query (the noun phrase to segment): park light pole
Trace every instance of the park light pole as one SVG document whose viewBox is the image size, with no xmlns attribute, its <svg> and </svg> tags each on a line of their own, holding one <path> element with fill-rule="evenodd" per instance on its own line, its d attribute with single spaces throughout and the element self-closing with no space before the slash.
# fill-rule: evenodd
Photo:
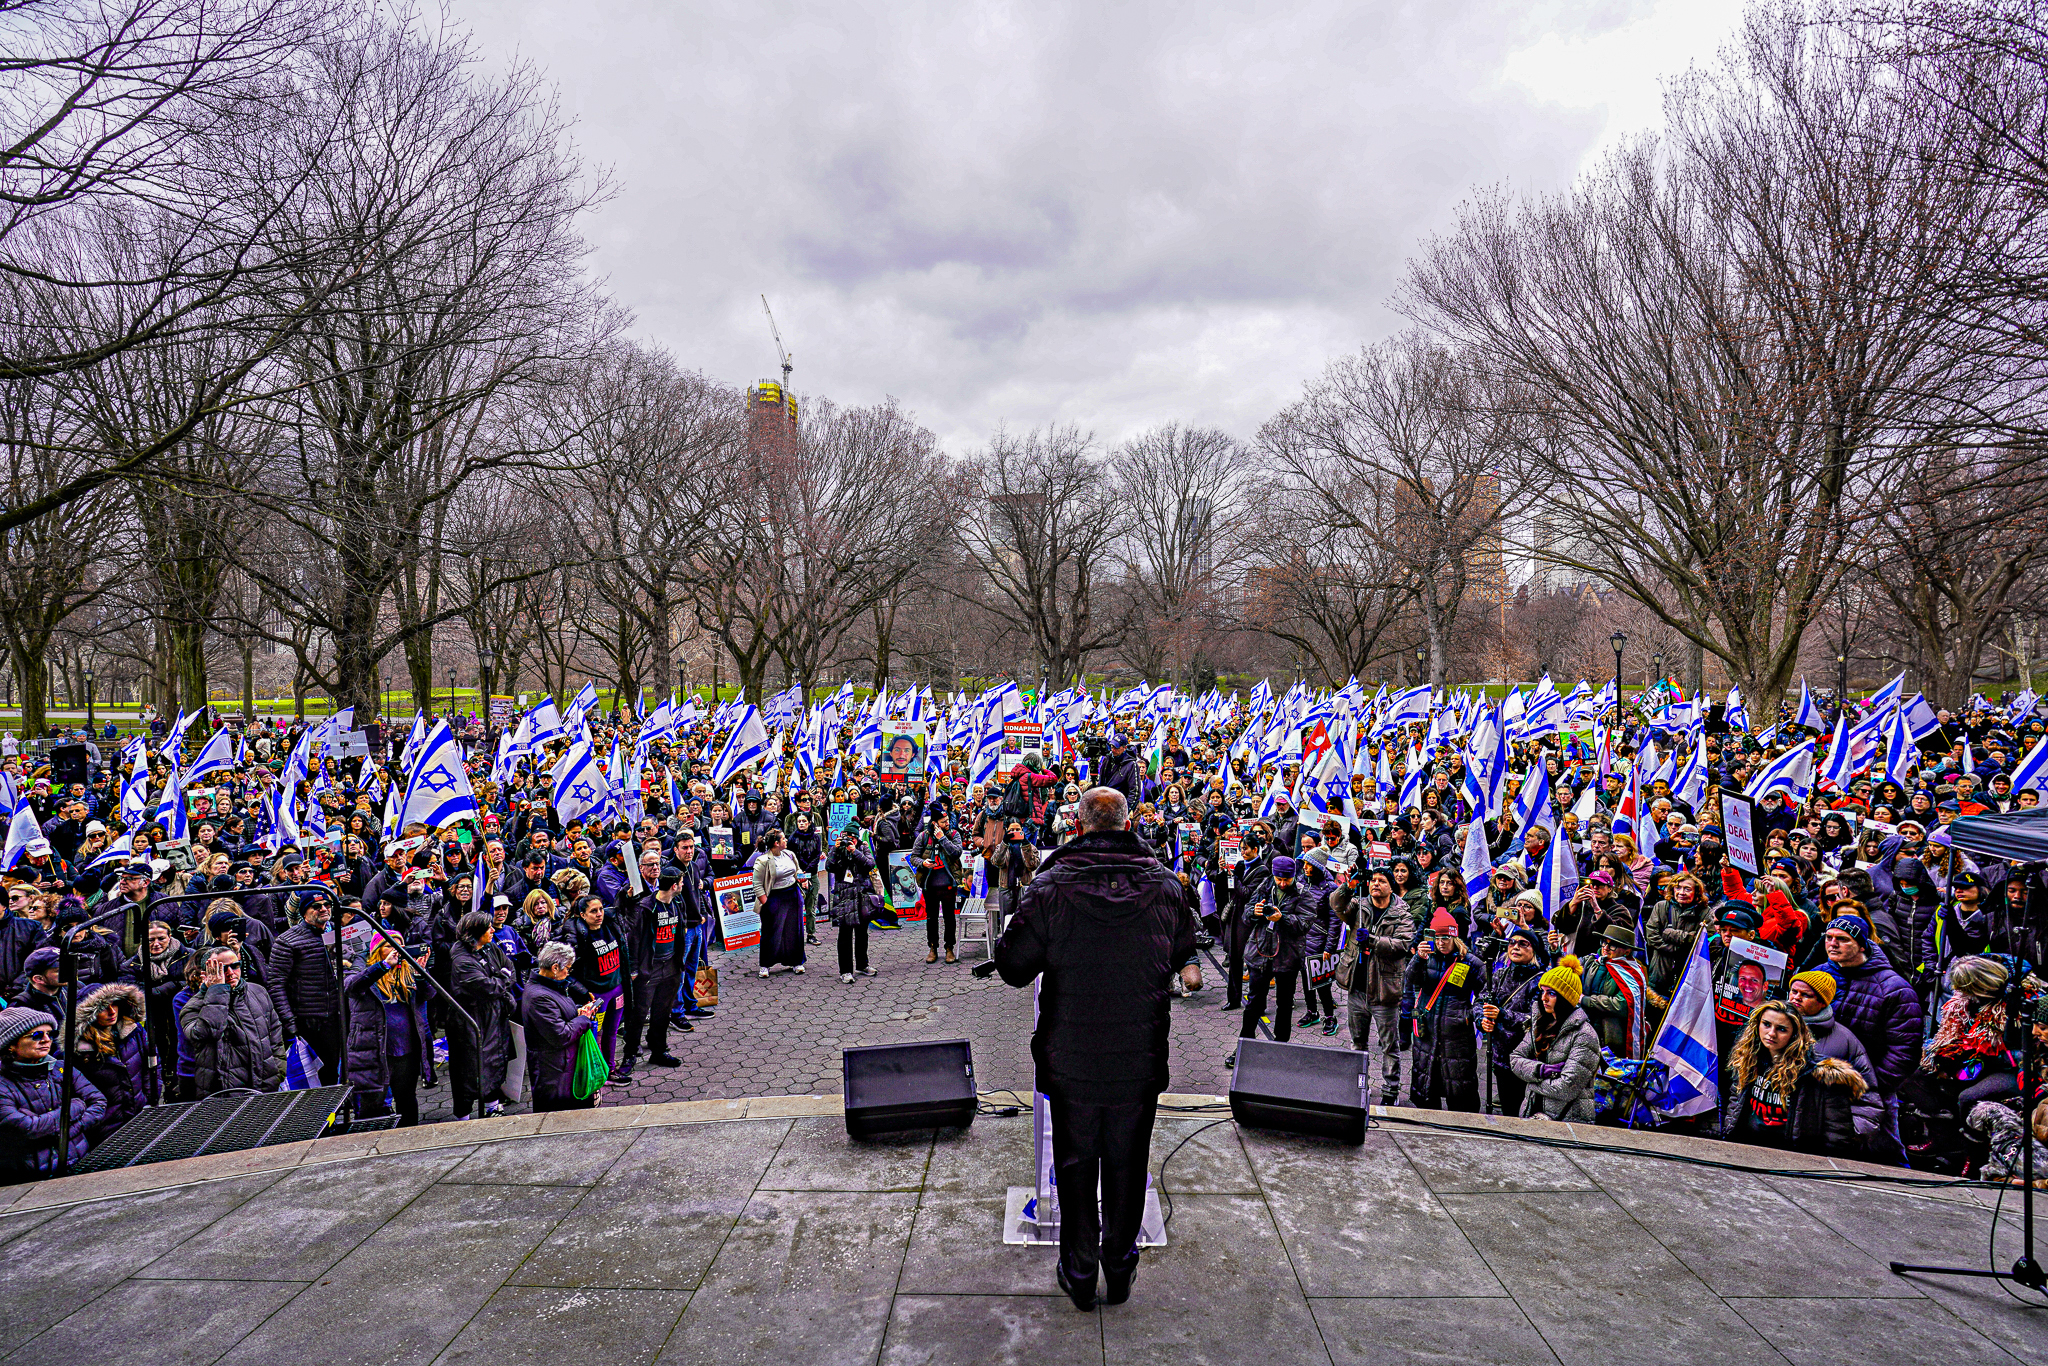
<svg viewBox="0 0 2048 1366">
<path fill-rule="evenodd" d="M 489 748 L 492 741 L 493 710 L 491 705 L 493 652 L 486 646 L 479 651 L 479 659 L 483 712 L 483 735 L 485 747 Z"/>
<path fill-rule="evenodd" d="M 1838 717 L 1846 712 L 1847 698 L 1847 660 L 1845 651 L 1837 654 L 1838 678 L 1837 701 L 1837 713 Z"/>
<path fill-rule="evenodd" d="M 1662 679 L 1661 666 L 1662 657 L 1661 652 L 1654 652 L 1652 658 L 1652 666 L 1653 684 L 1661 690 Z"/>
<path fill-rule="evenodd" d="M 94 706 L 95 702 L 94 672 L 89 666 L 84 669 L 83 674 L 88 715 L 87 720 L 87 730 L 89 736 L 94 726 L 95 718 Z"/>
<path fill-rule="evenodd" d="M 449 690 L 447 713 L 451 718 L 454 714 L 455 703 L 455 694 L 457 675 L 456 670 L 450 667 L 447 671 Z"/>
<path fill-rule="evenodd" d="M 1622 691 L 1623 686 L 1622 673 L 1622 659 L 1627 640 L 1626 634 L 1617 628 L 1610 636 L 1610 642 L 1615 658 L 1615 669 L 1614 674 L 1616 698 L 1615 703 L 1615 726 L 1619 727 L 1621 719 Z"/>
</svg>

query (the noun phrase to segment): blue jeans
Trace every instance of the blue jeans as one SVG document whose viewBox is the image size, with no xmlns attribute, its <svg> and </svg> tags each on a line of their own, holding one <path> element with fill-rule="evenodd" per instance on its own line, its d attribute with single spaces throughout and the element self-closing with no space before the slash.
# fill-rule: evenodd
<svg viewBox="0 0 2048 1366">
<path fill-rule="evenodd" d="M 685 930 L 680 956 L 681 972 L 674 1008 L 686 1015 L 701 1014 L 705 1010 L 697 1002 L 695 994 L 695 980 L 698 969 L 705 964 L 708 945 L 709 921 Z"/>
</svg>

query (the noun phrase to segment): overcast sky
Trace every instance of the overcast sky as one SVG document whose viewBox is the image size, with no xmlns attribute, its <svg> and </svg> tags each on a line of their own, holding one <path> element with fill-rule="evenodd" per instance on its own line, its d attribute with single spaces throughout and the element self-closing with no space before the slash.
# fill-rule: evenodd
<svg viewBox="0 0 2048 1366">
<path fill-rule="evenodd" d="M 1163 420 L 1216 425 L 1247 438 L 1331 358 L 1398 327 L 1384 306 L 1406 256 L 1478 184 L 1555 189 L 1616 135 L 1658 120 L 1658 79 L 1710 58 L 1738 21 L 1740 0 L 1444 0 L 1420 3 L 1115 4 L 749 5 L 620 0 L 454 0 L 489 58 L 528 57 L 557 84 L 587 160 L 611 168 L 620 192 L 588 222 L 596 266 L 643 336 L 666 346 L 687 366 L 740 385 L 778 373 L 759 295 L 766 293 L 796 364 L 796 389 L 856 404 L 894 395 L 959 454 L 999 428 L 1072 421 L 1109 443 Z"/>
</svg>

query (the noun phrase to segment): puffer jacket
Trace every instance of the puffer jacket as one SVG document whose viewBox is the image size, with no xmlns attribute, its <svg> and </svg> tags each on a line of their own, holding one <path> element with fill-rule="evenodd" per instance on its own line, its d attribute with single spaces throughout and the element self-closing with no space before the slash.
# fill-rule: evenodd
<svg viewBox="0 0 2048 1366">
<path fill-rule="evenodd" d="M 522 993 L 520 1017 L 527 1036 L 527 1067 L 530 1092 L 534 1098 L 571 1099 L 578 1040 L 593 1027 L 593 1020 L 578 1013 L 579 1005 L 590 1000 L 590 993 L 572 977 L 557 981 L 536 974 Z"/>
<path fill-rule="evenodd" d="M 1866 962 L 1852 969 L 1828 963 L 1827 968 L 1840 984 L 1832 1006 L 1836 1021 L 1852 1030 L 1868 1051 L 1880 1091 L 1889 1096 L 1919 1064 L 1924 1013 L 1918 994 L 1893 968 L 1882 947 L 1874 943 L 1869 947 Z"/>
<path fill-rule="evenodd" d="M 126 983 L 103 984 L 80 1000 L 74 1026 L 78 1042 L 77 1053 L 80 1068 L 105 1098 L 108 1107 L 94 1139 L 114 1131 L 149 1105 L 145 995 L 140 988 Z M 119 1011 L 114 1029 L 116 1040 L 113 1048 L 102 1053 L 87 1037 L 87 1029 L 101 1009 L 112 1004 Z"/>
<path fill-rule="evenodd" d="M 1248 904 L 1246 914 L 1251 917 L 1245 952 L 1245 962 L 1256 967 L 1270 967 L 1275 976 L 1298 970 L 1302 965 L 1304 946 L 1312 922 L 1315 903 L 1299 881 L 1284 895 L 1277 883 L 1269 881 L 1262 896 Z M 1270 912 L 1277 908 L 1280 913 L 1278 920 L 1269 919 Z M 1262 899 L 1265 903 L 1265 911 L 1253 910 Z"/>
<path fill-rule="evenodd" d="M 1520 1115 L 1589 1124 L 1595 1121 L 1594 1081 L 1601 1068 L 1600 1040 L 1588 1017 L 1575 1005 L 1562 1022 L 1558 1034 L 1539 1058 L 1535 1053 L 1535 1033 L 1532 1027 L 1515 1046 L 1507 1062 L 1514 1075 L 1528 1085 Z M 1562 1068 L 1555 1077 L 1539 1077 L 1539 1071 L 1546 1065 Z"/>
<path fill-rule="evenodd" d="M 1861 1149 L 1852 1107 L 1868 1093 L 1865 1081 L 1851 1065 L 1839 1059 L 1821 1057 L 1809 1050 L 1792 1098 L 1783 1147 L 1804 1152 L 1854 1155 Z M 1719 1136 L 1732 1141 L 1757 1141 L 1757 1130 L 1746 1127 L 1748 1088 L 1737 1084 L 1730 1070 L 1725 1067 Z"/>
<path fill-rule="evenodd" d="M 398 965 L 383 960 L 354 971 L 347 979 L 349 1009 L 345 1053 L 345 1080 L 354 1085 L 382 1090 L 390 1082 L 392 1050 L 385 997 L 375 989 L 378 982 Z M 412 1025 L 411 1052 L 420 1059 L 420 1083 L 429 1087 L 436 1083 L 431 1031 L 425 997 L 436 989 L 429 976 L 415 971 L 413 991 L 407 1004 Z"/>
<path fill-rule="evenodd" d="M 1022 891 L 1017 912 L 994 949 L 994 962 L 1004 981 L 1017 988 L 1039 981 L 1038 1014 L 1032 1044 L 1038 1090 L 1078 1102 L 1119 1103 L 1157 1096 L 1166 1086 L 1172 974 L 1194 954 L 1194 922 L 1178 879 L 1147 853 L 1142 841 L 1128 831 L 1089 832 L 1047 854 L 1032 881 Z"/>
<path fill-rule="evenodd" d="M 1649 952 L 1650 983 L 1652 990 L 1668 1000 L 1676 988 L 1698 930 L 1707 912 L 1707 902 L 1702 898 L 1685 905 L 1671 899 L 1660 900 L 1646 912 L 1644 932 Z"/>
<path fill-rule="evenodd" d="M 1855 1099 L 1851 1107 L 1853 1123 L 1860 1141 L 1868 1142 L 1883 1122 L 1883 1110 L 1879 1100 L 1877 1078 L 1868 1051 L 1853 1032 L 1838 1022 L 1830 1008 L 1817 1015 L 1806 1017 L 1806 1022 L 1813 1035 L 1817 1058 L 1838 1060 L 1854 1068 L 1866 1083 L 1866 1092 Z"/>
<path fill-rule="evenodd" d="M 22 1064 L 10 1056 L 0 1063 L 0 1183 L 12 1184 L 55 1172 L 61 1123 L 62 1075 L 50 1058 L 38 1064 Z M 82 1070 L 74 1075 L 69 1148 L 69 1159 L 74 1165 L 87 1154 L 91 1133 L 105 1118 L 108 1103 Z"/>
<path fill-rule="evenodd" d="M 337 1015 L 336 972 L 332 952 L 323 941 L 321 933 L 301 919 L 275 941 L 270 958 L 270 976 L 285 1001 L 284 1021 L 287 1029 L 297 1033 L 302 1020 L 309 1023 Z"/>
<path fill-rule="evenodd" d="M 1433 953 L 1417 955 L 1408 966 L 1406 982 L 1413 995 L 1416 1032 L 1412 1047 L 1414 1087 L 1439 1094 L 1464 1085 L 1476 1085 L 1478 1075 L 1474 999 L 1486 985 L 1486 966 L 1469 953 L 1446 956 Z"/>
<path fill-rule="evenodd" d="M 201 1097 L 229 1089 L 275 1090 L 283 1076 L 287 1039 L 268 992 L 245 981 L 231 988 L 225 984 L 203 985 L 186 999 L 179 1016 L 180 1029 L 191 1053 L 196 1091 Z"/>
</svg>

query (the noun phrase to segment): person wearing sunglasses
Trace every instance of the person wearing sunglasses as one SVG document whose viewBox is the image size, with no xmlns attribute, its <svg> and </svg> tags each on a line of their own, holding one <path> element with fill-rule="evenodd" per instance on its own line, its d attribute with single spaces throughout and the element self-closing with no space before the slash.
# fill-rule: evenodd
<svg viewBox="0 0 2048 1366">
<path fill-rule="evenodd" d="M 56 1041 L 57 1021 L 41 1011 L 19 1006 L 0 1010 L 0 1183 L 18 1183 L 51 1174 L 58 1164 L 62 1075 L 50 1058 Z M 68 1159 L 75 1165 L 88 1152 L 88 1136 L 107 1115 L 107 1101 L 83 1074 L 74 1074 Z"/>
</svg>

